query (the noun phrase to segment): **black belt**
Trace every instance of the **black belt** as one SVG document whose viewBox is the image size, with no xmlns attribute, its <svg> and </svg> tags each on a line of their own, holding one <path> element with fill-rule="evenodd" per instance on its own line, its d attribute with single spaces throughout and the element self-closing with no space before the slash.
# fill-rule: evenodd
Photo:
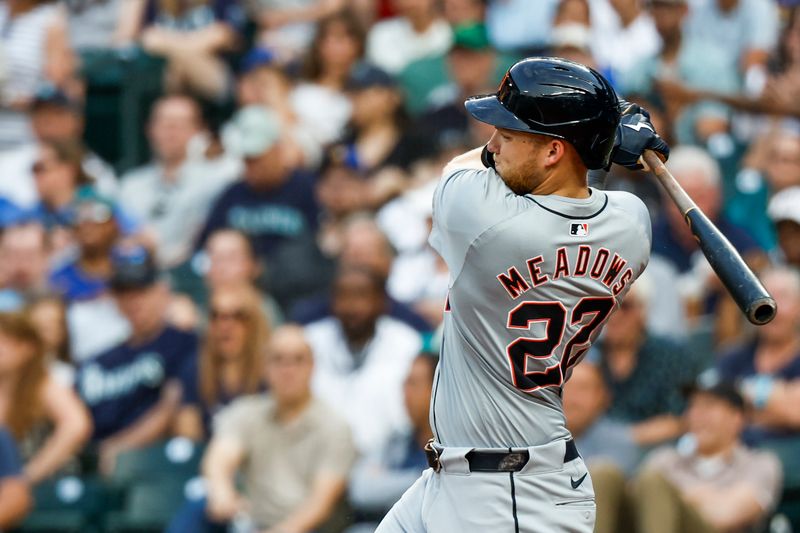
<svg viewBox="0 0 800 533">
<path fill-rule="evenodd" d="M 467 453 L 465 457 L 468 461 L 471 472 L 518 472 L 526 465 L 530 458 L 528 450 L 513 451 L 477 451 L 473 450 Z M 429 466 L 436 472 L 441 471 L 440 452 L 433 444 L 432 439 L 424 447 Z M 564 458 L 564 463 L 570 462 L 580 456 L 573 439 L 569 439 L 566 443 Z"/>
</svg>

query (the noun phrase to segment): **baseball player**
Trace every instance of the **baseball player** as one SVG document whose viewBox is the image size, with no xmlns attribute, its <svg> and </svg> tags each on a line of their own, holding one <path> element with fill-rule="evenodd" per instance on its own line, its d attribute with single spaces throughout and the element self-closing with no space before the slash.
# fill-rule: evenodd
<svg viewBox="0 0 800 533">
<path fill-rule="evenodd" d="M 666 158 L 669 148 L 654 131 L 645 111 L 633 105 L 625 114 L 611 85 L 595 71 L 579 64 L 552 58 L 527 58 L 510 67 L 496 94 L 470 98 L 465 104 L 469 114 L 497 128 L 486 146 L 457 157 L 447 165 L 434 196 L 433 229 L 429 240 L 450 267 L 450 288 L 445 310 L 443 343 L 433 391 L 430 421 L 435 436 L 427 448 L 430 467 L 391 510 L 378 529 L 378 533 L 593 532 L 596 505 L 590 477 L 565 425 L 560 389 L 626 291 L 648 263 L 651 235 L 648 213 L 641 200 L 625 192 L 605 192 L 587 186 L 587 169 L 607 169 L 611 161 L 636 169 L 643 149 L 652 148 Z"/>
</svg>

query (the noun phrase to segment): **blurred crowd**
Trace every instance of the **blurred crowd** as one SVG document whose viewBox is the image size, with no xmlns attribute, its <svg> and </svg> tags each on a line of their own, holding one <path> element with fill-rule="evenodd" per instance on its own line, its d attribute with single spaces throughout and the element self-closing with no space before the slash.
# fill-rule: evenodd
<svg viewBox="0 0 800 533">
<path fill-rule="evenodd" d="M 47 487 L 111 483 L 136 454 L 183 445 L 199 450 L 196 475 L 153 524 L 127 525 L 94 517 L 93 530 L 132 530 L 367 533 L 427 466 L 422 447 L 431 436 L 428 412 L 449 273 L 428 243 L 432 193 L 443 165 L 456 155 L 486 142 L 492 129 L 466 116 L 464 98 L 494 91 L 507 66 L 527 55 L 552 55 L 579 61 L 605 74 L 623 98 L 644 106 L 673 150 L 667 167 L 759 275 L 779 306 L 775 321 L 758 328 L 748 324 L 704 258 L 681 217 L 647 173 L 612 167 L 601 186 L 635 192 L 649 206 L 653 225 L 652 260 L 564 390 L 565 415 L 596 486 L 599 533 L 740 532 L 800 530 L 800 445 L 800 39 L 800 6 L 789 0 L 3 0 L 0 14 L 0 529 L 43 530 L 35 527 Z M 113 72 L 136 72 L 119 85 L 118 115 L 143 106 L 147 113 L 131 123 L 96 119 L 101 91 Z M 122 487 L 118 511 L 136 513 L 137 491 Z M 128 148 L 138 134 L 147 140 L 148 156 L 132 162 Z M 158 80 L 152 99 L 129 88 L 148 75 Z M 150 495 L 171 485 L 150 483 Z"/>
</svg>

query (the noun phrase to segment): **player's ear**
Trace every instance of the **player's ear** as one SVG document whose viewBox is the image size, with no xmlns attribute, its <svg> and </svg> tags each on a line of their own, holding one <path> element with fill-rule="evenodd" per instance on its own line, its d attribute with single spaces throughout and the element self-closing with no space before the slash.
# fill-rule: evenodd
<svg viewBox="0 0 800 533">
<path fill-rule="evenodd" d="M 548 138 L 547 142 L 545 146 L 545 151 L 544 155 L 545 159 L 544 164 L 548 167 L 556 164 L 564 157 L 566 150 L 566 143 L 562 139 L 554 138 Z"/>
</svg>

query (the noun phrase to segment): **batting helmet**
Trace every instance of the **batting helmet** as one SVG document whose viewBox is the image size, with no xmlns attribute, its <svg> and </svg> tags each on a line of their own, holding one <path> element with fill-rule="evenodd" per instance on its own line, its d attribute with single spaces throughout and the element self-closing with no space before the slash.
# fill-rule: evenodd
<svg viewBox="0 0 800 533">
<path fill-rule="evenodd" d="M 554 58 L 526 58 L 511 66 L 504 77 L 496 94 L 471 97 L 464 104 L 471 115 L 481 121 L 502 128 L 550 136 L 566 140 L 574 146 L 587 168 L 592 169 L 606 168 L 609 164 L 620 116 L 619 103 L 616 93 L 606 79 L 592 69 L 576 62 Z"/>
</svg>

